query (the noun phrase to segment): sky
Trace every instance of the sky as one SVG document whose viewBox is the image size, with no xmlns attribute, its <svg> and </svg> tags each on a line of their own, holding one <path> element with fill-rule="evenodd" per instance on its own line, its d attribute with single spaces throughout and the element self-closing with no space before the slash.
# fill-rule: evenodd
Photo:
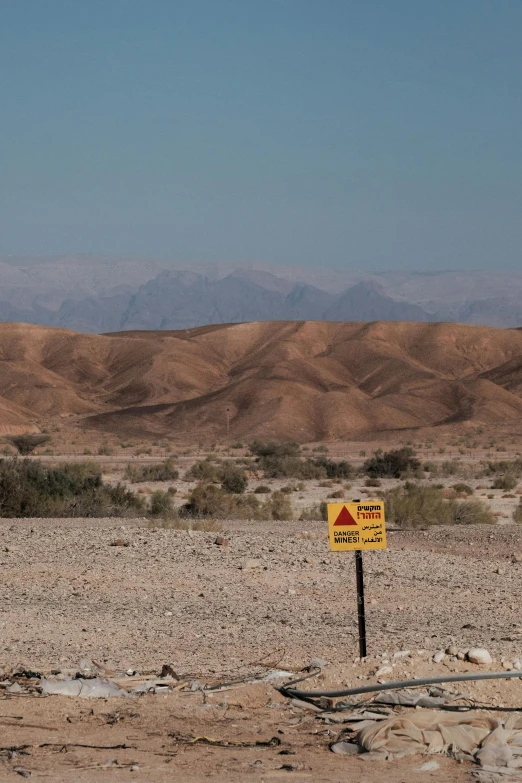
<svg viewBox="0 0 522 783">
<path fill-rule="evenodd" d="M 522 212 L 522 0 L 203 0 L 0 0 L 0 255 L 45 255 L 83 253 L 196 261 L 225 261 L 355 269 L 521 268 Z"/>
</svg>

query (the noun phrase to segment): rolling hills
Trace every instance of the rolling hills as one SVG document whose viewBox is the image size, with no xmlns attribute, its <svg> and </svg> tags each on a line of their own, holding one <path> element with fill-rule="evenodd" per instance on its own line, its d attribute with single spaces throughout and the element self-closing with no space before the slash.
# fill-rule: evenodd
<svg viewBox="0 0 522 783">
<path fill-rule="evenodd" d="M 99 335 L 82 334 L 54 328 L 8 323 L 0 324 L 0 434 L 33 430 L 54 419 L 72 417 L 88 428 L 125 435 L 173 437 L 182 440 L 200 440 L 204 438 L 289 438 L 302 441 L 360 438 L 379 433 L 463 423 L 522 426 L 522 331 L 443 323 L 382 322 L 362 323 L 277 321 L 208 326 L 178 331 L 133 331 Z"/>
</svg>

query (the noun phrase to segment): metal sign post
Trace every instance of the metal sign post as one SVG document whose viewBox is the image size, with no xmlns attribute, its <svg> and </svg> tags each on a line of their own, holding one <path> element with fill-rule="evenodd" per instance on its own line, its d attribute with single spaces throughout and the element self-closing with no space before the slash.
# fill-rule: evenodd
<svg viewBox="0 0 522 783">
<path fill-rule="evenodd" d="M 357 593 L 358 628 L 359 638 L 359 652 L 361 658 L 365 658 L 367 654 L 366 639 L 365 609 L 364 600 L 364 580 L 362 550 L 356 550 L 355 553 L 356 573 Z"/>
<path fill-rule="evenodd" d="M 327 507 L 328 511 L 328 519 L 330 547 L 332 551 L 355 551 L 356 577 L 357 607 L 360 658 L 364 658 L 367 654 L 364 591 L 364 578 L 362 554 L 363 550 L 381 550 L 387 548 L 384 504 L 382 500 L 356 500 L 351 502 L 329 503 Z"/>
</svg>

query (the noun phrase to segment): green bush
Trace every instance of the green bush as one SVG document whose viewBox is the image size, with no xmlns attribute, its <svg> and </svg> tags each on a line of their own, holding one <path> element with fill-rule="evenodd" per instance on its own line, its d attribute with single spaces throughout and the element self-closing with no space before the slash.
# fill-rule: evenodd
<svg viewBox="0 0 522 783">
<path fill-rule="evenodd" d="M 230 462 L 225 464 L 221 472 L 221 485 L 224 490 L 230 493 L 238 494 L 242 494 L 246 491 L 248 484 L 248 479 L 245 471 Z"/>
<path fill-rule="evenodd" d="M 214 464 L 214 462 L 208 459 L 196 461 L 185 474 L 185 480 L 190 480 L 220 483 L 221 477 L 221 471 L 218 465 Z"/>
<path fill-rule="evenodd" d="M 344 479 L 352 477 L 353 473 L 353 468 L 346 460 L 336 461 L 323 457 L 322 457 L 312 460 L 315 467 L 320 468 L 324 468 L 326 477 L 330 479 Z"/>
<path fill-rule="evenodd" d="M 50 436 L 45 434 L 23 434 L 21 435 L 9 436 L 5 438 L 7 441 L 15 447 L 20 455 L 26 456 L 33 453 L 33 452 L 37 447 L 50 441 Z"/>
<path fill-rule="evenodd" d="M 259 485 L 254 489 L 254 493 L 257 494 L 268 494 L 272 491 L 271 490 L 267 485 Z"/>
<path fill-rule="evenodd" d="M 159 490 L 152 493 L 149 514 L 151 517 L 157 517 L 168 518 L 174 515 L 174 510 L 171 493 Z"/>
<path fill-rule="evenodd" d="M 0 461 L 0 517 L 76 517 L 137 516 L 144 512 L 144 504 L 142 499 L 121 485 L 113 486 L 104 484 L 98 469 L 78 463 L 65 464 L 58 467 L 47 467 L 36 461 L 8 459 Z"/>
<path fill-rule="evenodd" d="M 363 471 L 373 478 L 400 478 L 402 474 L 416 471 L 420 469 L 420 463 L 415 457 L 414 451 L 409 447 L 403 447 L 403 448 L 382 453 L 378 451 L 363 464 Z"/>
<path fill-rule="evenodd" d="M 259 512 L 261 505 L 254 495 L 234 495 L 214 484 L 200 483 L 191 491 L 187 503 L 179 509 L 182 516 L 197 517 L 213 517 L 218 519 L 233 518 L 259 518 Z"/>
<path fill-rule="evenodd" d="M 496 520 L 489 508 L 479 500 L 469 500 L 461 501 L 454 499 L 445 500 L 441 491 L 435 488 L 408 483 L 403 487 L 399 487 L 385 493 L 386 511 L 387 518 L 390 524 L 403 528 L 421 528 L 433 525 L 471 524 L 494 524 Z"/>
<path fill-rule="evenodd" d="M 132 483 L 173 481 L 179 479 L 179 473 L 171 459 L 164 462 L 150 465 L 142 465 L 128 464 L 124 473 L 124 478 Z"/>
</svg>

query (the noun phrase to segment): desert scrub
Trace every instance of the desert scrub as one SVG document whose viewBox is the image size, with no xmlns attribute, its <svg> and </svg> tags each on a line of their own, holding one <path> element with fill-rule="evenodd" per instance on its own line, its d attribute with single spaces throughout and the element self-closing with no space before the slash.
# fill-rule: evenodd
<svg viewBox="0 0 522 783">
<path fill-rule="evenodd" d="M 424 486 L 409 483 L 402 487 L 396 488 L 385 493 L 386 513 L 387 519 L 390 524 L 403 528 L 421 528 L 434 525 L 473 524 L 496 524 L 496 519 L 488 506 L 478 500 L 460 500 L 453 498 L 445 499 L 442 492 L 434 487 Z"/>
<path fill-rule="evenodd" d="M 458 482 L 451 487 L 459 494 L 472 495 L 473 493 L 473 488 L 466 483 Z"/>
<path fill-rule="evenodd" d="M 420 469 L 420 462 L 416 459 L 414 451 L 409 447 L 403 447 L 403 448 L 386 452 L 376 451 L 373 456 L 366 460 L 363 466 L 362 470 L 372 478 L 400 478 L 403 474 L 414 473 Z"/>
<path fill-rule="evenodd" d="M 9 436 L 5 438 L 11 445 L 15 447 L 20 455 L 25 456 L 32 454 L 37 447 L 50 441 L 50 436 L 45 434 L 23 434 L 21 435 Z"/>
<path fill-rule="evenodd" d="M 243 494 L 246 490 L 248 486 L 248 479 L 245 470 L 231 462 L 226 462 L 221 469 L 221 487 L 227 492 L 235 494 Z"/>
<path fill-rule="evenodd" d="M 125 470 L 123 478 L 133 483 L 151 482 L 156 481 L 160 482 L 177 480 L 179 477 L 179 473 L 172 460 L 167 460 L 163 462 L 151 465 L 140 465 L 128 464 Z"/>
<path fill-rule="evenodd" d="M 522 498 L 521 498 L 513 513 L 513 521 L 518 524 L 522 524 Z"/>
<path fill-rule="evenodd" d="M 293 443 L 265 443 L 255 442 L 250 445 L 250 451 L 256 458 L 256 467 L 264 472 L 265 476 L 269 478 L 292 478 L 304 480 L 327 478 L 348 478 L 352 476 L 353 470 L 350 464 L 345 461 L 336 462 L 325 457 L 301 457 L 299 444 Z"/>
<path fill-rule="evenodd" d="M 145 509 L 143 500 L 120 484 L 113 486 L 104 484 L 98 467 L 90 463 L 69 463 L 54 467 L 48 467 L 37 461 L 20 460 L 16 459 L 0 460 L 0 517 L 82 517 L 141 516 Z"/>
<path fill-rule="evenodd" d="M 518 478 L 513 474 L 507 474 L 496 477 L 494 480 L 491 487 L 493 489 L 500 489 L 506 491 L 512 490 L 517 486 L 518 482 Z"/>
<path fill-rule="evenodd" d="M 211 483 L 200 483 L 190 492 L 187 503 L 178 510 L 181 517 L 198 518 L 233 519 L 284 520 L 293 519 L 293 511 L 291 502 L 287 495 L 280 492 L 274 492 L 272 496 L 262 504 L 254 494 L 235 495 L 228 492 L 221 487 Z"/>
<path fill-rule="evenodd" d="M 327 521 L 328 518 L 327 513 L 327 503 L 323 501 L 321 503 L 302 509 L 299 518 L 300 521 Z"/>
</svg>

